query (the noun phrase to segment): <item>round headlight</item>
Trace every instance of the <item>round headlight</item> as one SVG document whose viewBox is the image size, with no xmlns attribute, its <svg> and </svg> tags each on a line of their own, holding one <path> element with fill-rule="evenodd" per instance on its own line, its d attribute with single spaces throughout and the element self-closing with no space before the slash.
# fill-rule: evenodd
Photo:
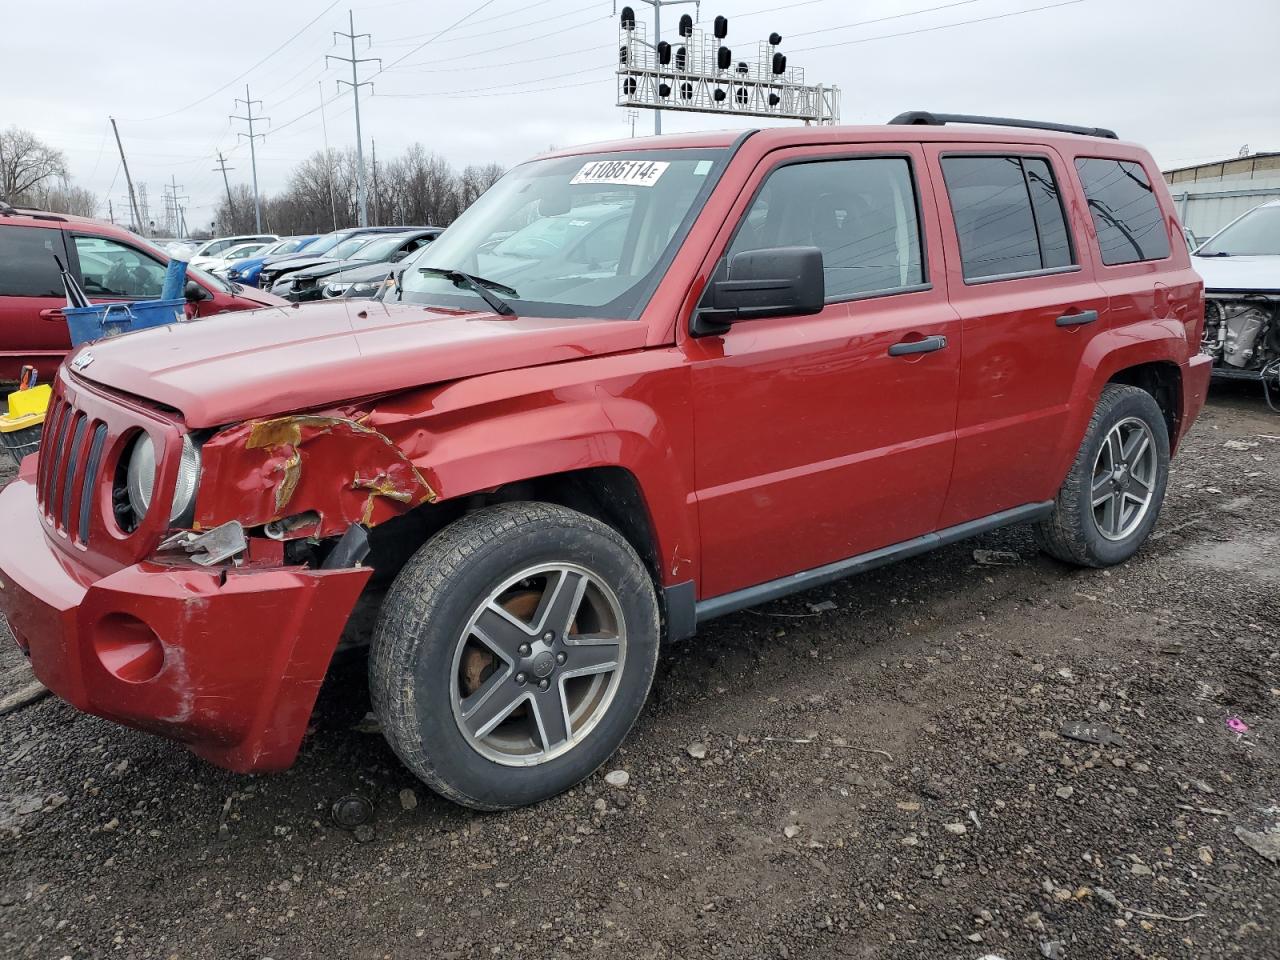
<svg viewBox="0 0 1280 960">
<path fill-rule="evenodd" d="M 148 434 L 143 434 L 134 445 L 127 468 L 126 483 L 128 500 L 136 518 L 140 521 L 147 513 L 153 497 L 156 472 L 156 460 L 154 444 Z M 175 521 L 185 513 L 193 503 L 200 472 L 200 461 L 199 450 L 189 436 L 184 434 L 170 518 L 170 522 Z"/>
</svg>

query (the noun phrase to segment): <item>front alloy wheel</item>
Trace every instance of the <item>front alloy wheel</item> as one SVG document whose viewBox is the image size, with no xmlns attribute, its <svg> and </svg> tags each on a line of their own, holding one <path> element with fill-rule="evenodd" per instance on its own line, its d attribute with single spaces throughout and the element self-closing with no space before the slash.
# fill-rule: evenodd
<svg viewBox="0 0 1280 960">
<path fill-rule="evenodd" d="M 370 652 L 370 686 L 374 708 L 389 743 L 404 763 L 433 789 L 454 801 L 481 809 L 503 809 L 536 802 L 564 791 L 591 774 L 613 754 L 641 711 L 656 669 L 659 635 L 658 604 L 651 575 L 632 547 L 615 529 L 576 511 L 545 503 L 512 503 L 478 509 L 439 531 L 403 566 L 383 603 Z"/>
<path fill-rule="evenodd" d="M 559 756 L 587 737 L 610 708 L 624 669 L 627 643 L 624 615 L 615 594 L 603 579 L 582 566 L 560 564 L 529 567 L 498 586 L 473 613 L 456 646 L 452 673 L 451 700 L 454 717 L 473 749 L 494 762 L 515 766 L 540 764 Z"/>
</svg>

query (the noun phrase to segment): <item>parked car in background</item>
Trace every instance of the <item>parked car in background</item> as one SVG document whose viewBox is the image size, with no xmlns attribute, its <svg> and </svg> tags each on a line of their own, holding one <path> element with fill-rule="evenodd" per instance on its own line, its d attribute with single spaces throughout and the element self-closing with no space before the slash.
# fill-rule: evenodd
<svg viewBox="0 0 1280 960">
<path fill-rule="evenodd" d="M 188 261 L 201 241 L 182 238 L 151 238 L 150 242 L 170 256 Z"/>
<path fill-rule="evenodd" d="M 251 242 L 271 243 L 279 239 L 275 234 L 256 234 L 219 237 L 213 238 L 200 244 L 192 251 L 192 255 L 187 262 L 192 262 L 195 258 L 217 256 L 232 247 Z"/>
<path fill-rule="evenodd" d="M 1202 241 L 1197 238 L 1189 228 L 1183 227 L 1182 230 L 1183 237 L 1187 245 L 1189 251 L 1194 252 L 1200 245 Z"/>
<path fill-rule="evenodd" d="M 323 279 L 321 292 L 324 299 L 361 299 L 380 298 L 398 283 L 404 271 L 412 267 L 429 247 L 425 245 L 398 262 L 376 263 L 348 267 Z"/>
<path fill-rule="evenodd" d="M 1191 262 L 1205 282 L 1205 321 L 1202 350 L 1213 358 L 1213 375 L 1222 378 L 1261 380 L 1272 408 L 1280 406 L 1272 395 L 1280 386 L 1280 200 L 1272 200 L 1250 210 L 1220 230 L 1196 249 Z"/>
<path fill-rule="evenodd" d="M 261 289 L 270 290 L 281 277 L 295 270 L 318 265 L 336 259 L 342 259 L 359 245 L 348 242 L 357 237 L 364 237 L 363 242 L 375 235 L 433 228 L 414 226 L 390 226 L 382 227 L 347 228 L 327 234 L 297 253 L 286 256 L 275 262 L 264 265 L 259 275 L 258 284 Z"/>
<path fill-rule="evenodd" d="M 268 246 L 268 242 L 260 241 L 250 241 L 245 243 L 234 245 L 216 254 L 193 257 L 189 264 L 193 268 L 209 271 L 221 270 L 233 261 L 249 257 Z"/>
<path fill-rule="evenodd" d="M 645 138 L 555 153 L 511 169 L 418 258 L 377 310 L 336 303 L 141 332 L 80 351 L 57 374 L 49 430 L 76 430 L 72 443 L 47 443 L 0 495 L 0 606 L 41 681 L 78 708 L 181 741 L 207 760 L 241 771 L 277 770 L 293 763 L 340 635 L 373 622 L 368 684 L 381 730 L 405 765 L 445 798 L 486 810 L 536 802 L 574 786 L 611 757 L 644 707 L 663 640 L 684 640 L 710 619 L 1014 523 L 1032 523 L 1040 548 L 1069 565 L 1106 568 L 1134 556 L 1158 522 L 1174 452 L 1202 409 L 1211 361 L 1199 353 L 1203 296 L 1162 177 L 1148 152 L 1103 130 L 910 113 L 883 127 L 790 127 Z M 575 231 L 595 232 L 593 249 L 575 252 Z M 964 129 L 957 121 L 1004 124 L 998 129 Z"/>
<path fill-rule="evenodd" d="M 257 287 L 258 276 L 264 264 L 305 250 L 310 245 L 321 239 L 321 235 L 309 235 L 284 238 L 256 253 L 253 257 L 240 259 L 229 263 L 225 275 L 230 281 Z"/>
<path fill-rule="evenodd" d="M 390 273 L 393 266 L 432 242 L 443 230 L 439 228 L 426 229 L 387 235 L 374 235 L 343 259 L 336 259 L 293 271 L 270 288 L 272 293 L 293 301 L 306 301 L 322 299 L 327 280 L 351 268 L 364 268 L 374 265 L 383 271 L 383 278 Z M 356 242 L 362 238 L 356 237 L 351 242 Z M 334 249 L 335 255 L 342 247 Z"/>
<path fill-rule="evenodd" d="M 60 258 L 93 303 L 155 299 L 160 296 L 169 256 L 147 241 L 122 228 L 101 221 L 44 212 L 0 207 L 0 380 L 16 380 L 23 365 L 35 365 L 44 379 L 49 377 L 70 348 L 69 334 L 60 309 L 68 303 L 54 257 Z M 193 269 L 187 286 L 188 314 L 194 318 L 285 303 L 272 295 L 235 287 L 217 277 Z"/>
</svg>

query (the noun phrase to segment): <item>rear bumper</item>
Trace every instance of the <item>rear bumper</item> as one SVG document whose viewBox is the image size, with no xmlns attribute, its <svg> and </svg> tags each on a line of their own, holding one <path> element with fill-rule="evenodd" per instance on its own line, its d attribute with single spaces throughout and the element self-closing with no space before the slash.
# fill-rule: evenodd
<svg viewBox="0 0 1280 960">
<path fill-rule="evenodd" d="M 292 764 L 308 724 L 316 696 L 347 618 L 371 573 L 369 569 L 321 571 L 294 567 L 267 567 L 218 570 L 143 562 L 100 578 L 49 542 L 39 515 L 30 474 L 26 471 L 0 494 L 0 607 L 39 679 L 59 697 L 83 711 L 180 741 L 209 762 L 240 772 L 279 770 Z"/>
</svg>

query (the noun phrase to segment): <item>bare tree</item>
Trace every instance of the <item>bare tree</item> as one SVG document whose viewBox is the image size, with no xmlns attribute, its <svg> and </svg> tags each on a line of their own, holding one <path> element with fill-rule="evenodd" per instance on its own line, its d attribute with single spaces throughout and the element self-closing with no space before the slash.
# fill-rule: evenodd
<svg viewBox="0 0 1280 960">
<path fill-rule="evenodd" d="M 61 179 L 52 183 L 46 181 L 36 188 L 28 192 L 25 202 L 42 210 L 90 218 L 97 214 L 98 202 L 97 196 L 91 191 L 85 188 L 76 186 L 68 179 Z"/>
<path fill-rule="evenodd" d="M 469 166 L 459 173 L 443 157 L 427 151 L 421 144 L 413 144 L 400 156 L 380 165 L 375 197 L 370 196 L 370 210 L 379 210 L 381 225 L 446 226 L 502 175 L 502 167 L 495 163 Z M 280 235 L 324 233 L 333 228 L 353 227 L 359 222 L 355 150 L 317 151 L 293 169 L 285 191 L 262 199 L 264 227 Z M 245 185 L 233 186 L 231 210 L 224 200 L 215 213 L 214 229 L 225 233 L 248 232 L 251 228 L 252 195 Z"/>
<path fill-rule="evenodd" d="M 30 204 L 33 200 L 32 192 L 48 181 L 67 180 L 69 174 L 64 154 L 41 141 L 28 131 L 12 126 L 0 133 L 0 196 L 15 204 Z"/>
</svg>

